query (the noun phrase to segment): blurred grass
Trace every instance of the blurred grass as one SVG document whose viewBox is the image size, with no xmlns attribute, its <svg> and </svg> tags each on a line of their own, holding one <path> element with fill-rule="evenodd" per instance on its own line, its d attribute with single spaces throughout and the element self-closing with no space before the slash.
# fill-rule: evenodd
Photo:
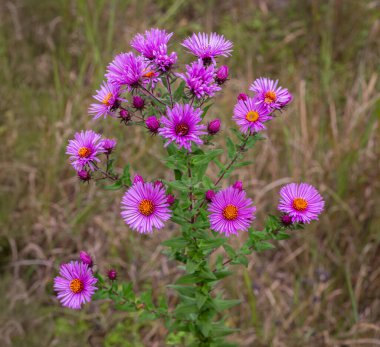
<svg viewBox="0 0 380 347">
<path fill-rule="evenodd" d="M 176 274 L 175 267 L 162 256 L 160 242 L 173 230 L 169 229 L 151 239 L 138 237 L 126 229 L 119 217 L 118 207 L 121 193 L 104 192 L 92 186 L 78 184 L 64 154 L 65 144 L 75 131 L 90 127 L 119 139 L 118 163 L 129 162 L 135 170 L 154 178 L 165 174 L 156 140 L 139 131 L 129 133 L 115 122 L 107 121 L 92 122 L 86 111 L 93 92 L 100 82 L 106 65 L 116 53 L 128 50 L 128 42 L 134 34 L 152 26 L 159 26 L 175 32 L 173 48 L 181 50 L 177 42 L 193 31 L 219 31 L 234 42 L 234 56 L 228 60 L 232 77 L 216 104 L 212 115 L 221 117 L 227 130 L 237 94 L 246 90 L 255 77 L 264 75 L 277 78 L 294 93 L 294 101 L 284 116 L 271 123 L 267 132 L 268 139 L 259 145 L 252 155 L 254 166 L 239 173 L 260 211 L 274 211 L 279 187 L 290 180 L 305 180 L 319 187 L 326 199 L 326 211 L 319 222 L 312 225 L 289 241 L 279 244 L 277 250 L 253 256 L 247 271 L 241 269 L 232 281 L 223 284 L 227 296 L 242 298 L 243 304 L 232 312 L 229 323 L 242 330 L 231 339 L 244 346 L 380 346 L 380 302 L 378 292 L 380 281 L 379 137 L 380 99 L 380 0 L 254 0 L 220 1 L 150 0 L 108 1 L 104 0 L 6 1 L 0 2 L 0 115 L 1 152 L 0 259 L 1 272 L 0 327 L 1 345 L 28 346 L 163 346 L 167 330 L 158 322 L 142 324 L 133 316 L 114 312 L 106 305 L 94 305 L 78 314 L 62 310 L 54 299 L 51 282 L 60 261 L 72 259 L 83 248 L 95 255 L 99 268 L 104 271 L 111 265 L 119 267 L 121 277 L 133 282 L 137 291 L 150 284 L 160 293 Z M 261 224 L 264 213 L 259 213 L 256 226 Z"/>
</svg>

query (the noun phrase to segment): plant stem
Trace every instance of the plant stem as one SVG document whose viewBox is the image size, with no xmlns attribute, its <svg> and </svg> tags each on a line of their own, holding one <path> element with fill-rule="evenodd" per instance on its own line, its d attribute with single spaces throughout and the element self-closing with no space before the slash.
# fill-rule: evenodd
<svg viewBox="0 0 380 347">
<path fill-rule="evenodd" d="M 173 107 L 173 100 L 172 96 L 171 87 L 169 76 L 170 75 L 166 74 L 167 87 L 169 94 L 171 103 L 171 107 Z"/>
<path fill-rule="evenodd" d="M 141 89 L 150 96 L 154 99 L 161 104 L 166 106 L 166 104 L 155 96 L 154 94 L 147 89 L 142 85 L 140 85 Z"/>
</svg>

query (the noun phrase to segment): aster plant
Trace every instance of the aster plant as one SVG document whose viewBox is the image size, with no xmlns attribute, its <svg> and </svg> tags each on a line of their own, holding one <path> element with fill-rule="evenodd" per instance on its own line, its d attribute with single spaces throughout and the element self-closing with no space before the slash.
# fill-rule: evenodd
<svg viewBox="0 0 380 347">
<path fill-rule="evenodd" d="M 151 180 L 135 172 L 133 178 L 128 164 L 122 169 L 114 167 L 114 154 L 123 149 L 121 138 L 117 147 L 115 139 L 106 138 L 92 130 L 77 132 L 67 145 L 69 160 L 81 182 L 93 183 L 107 190 L 122 190 L 124 194 L 120 202 L 120 220 L 124 222 L 126 232 L 134 233 L 137 238 L 144 234 L 154 238 L 160 232 L 168 237 L 163 243 L 166 248 L 165 255 L 179 264 L 180 276 L 168 288 L 179 296 L 168 305 L 167 296 L 153 291 L 134 293 L 134 283 L 125 283 L 115 268 L 108 267 L 108 272 L 101 274 L 89 253 L 82 251 L 77 261 L 61 265 L 59 275 L 54 282 L 54 288 L 63 306 L 77 310 L 92 299 L 110 299 L 116 309 L 138 313 L 143 319 L 163 319 L 168 330 L 167 344 L 197 346 L 229 346 L 224 337 L 236 330 L 227 324 L 225 310 L 239 304 L 238 300 L 225 297 L 217 284 L 227 277 L 236 276 L 233 271 L 236 265 L 248 266 L 250 254 L 273 248 L 276 241 L 289 238 L 291 231 L 304 228 L 305 224 L 317 219 L 324 207 L 324 201 L 317 189 L 306 183 L 291 183 L 280 189 L 278 206 L 269 207 L 263 226 L 255 221 L 255 193 L 250 189 L 245 189 L 243 181 L 229 182 L 234 170 L 252 163 L 243 159 L 258 142 L 264 139 L 263 132 L 270 136 L 270 124 L 280 116 L 292 99 L 291 93 L 270 78 L 257 78 L 247 90 L 237 95 L 236 102 L 226 114 L 237 125 L 229 131 L 223 126 L 221 114 L 210 116 L 213 98 L 226 85 L 229 75 L 228 66 L 218 64 L 231 55 L 233 44 L 222 35 L 201 33 L 194 34 L 183 41 L 182 45 L 194 60 L 184 67 L 177 66 L 177 53 L 169 50 L 172 34 L 160 29 L 152 29 L 134 37 L 130 43 L 134 51 L 117 54 L 108 66 L 103 83 L 94 96 L 95 102 L 90 105 L 89 113 L 98 123 L 115 121 L 115 125 L 128 128 L 129 137 L 135 126 L 145 128 L 148 136 L 153 136 L 157 146 L 161 146 L 166 154 L 162 160 L 169 172 L 163 177 L 155 177 Z M 221 133 L 225 139 L 225 146 L 216 145 L 215 140 Z M 230 242 L 231 238 L 239 238 L 240 246 L 236 248 Z M 177 225 L 176 231 L 167 232 L 168 223 Z"/>
</svg>

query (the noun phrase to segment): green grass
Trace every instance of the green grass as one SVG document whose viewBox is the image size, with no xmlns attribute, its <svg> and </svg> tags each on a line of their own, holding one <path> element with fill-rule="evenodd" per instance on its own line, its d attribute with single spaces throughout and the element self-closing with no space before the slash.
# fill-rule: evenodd
<svg viewBox="0 0 380 347">
<path fill-rule="evenodd" d="M 271 123 L 266 134 L 268 138 L 253 151 L 254 165 L 239 172 L 259 211 L 275 211 L 278 187 L 288 180 L 305 180 L 319 187 L 326 200 L 326 210 L 321 219 L 274 250 L 253 257 L 246 272 L 241 270 L 223 287 L 227 296 L 241 299 L 243 304 L 232 310 L 228 323 L 242 330 L 230 339 L 244 346 L 370 346 L 380 344 L 378 290 L 380 261 L 378 251 L 380 243 L 379 168 L 380 71 L 379 67 L 380 35 L 379 28 L 380 14 L 378 1 L 368 0 L 322 1 L 284 0 L 240 1 L 132 0 L 26 1 L 0 2 L 0 132 L 2 143 L 0 154 L 1 199 L 0 208 L 0 265 L 2 274 L 0 308 L 0 344 L 19 346 L 81 346 L 85 345 L 140 346 L 164 345 L 166 331 L 160 322 L 140 323 L 136 317 L 114 313 L 107 305 L 91 306 L 79 314 L 62 310 L 54 299 L 51 282 L 60 261 L 71 259 L 83 248 L 95 254 L 100 270 L 105 271 L 111 264 L 119 269 L 121 277 L 133 282 L 137 291 L 152 283 L 157 293 L 167 291 L 166 286 L 176 274 L 174 266 L 160 254 L 166 231 L 152 238 L 142 238 L 128 231 L 119 218 L 120 193 L 101 191 L 92 186 L 78 184 L 64 154 L 67 140 L 77 130 L 90 127 L 119 139 L 118 164 L 130 163 L 134 171 L 142 172 L 151 178 L 165 175 L 156 139 L 148 137 L 142 131 L 132 132 L 111 121 L 92 122 L 86 113 L 92 94 L 101 81 L 106 65 L 116 53 L 128 50 L 128 42 L 136 32 L 156 25 L 176 32 L 173 48 L 181 50 L 181 64 L 191 59 L 183 54 L 178 42 L 193 31 L 219 31 L 234 42 L 234 55 L 227 61 L 232 76 L 210 116 L 222 118 L 225 130 L 232 124 L 231 113 L 238 93 L 245 91 L 254 78 L 265 75 L 278 79 L 294 93 L 294 101 L 282 118 Z M 261 225 L 264 213 L 258 213 L 257 225 Z"/>
</svg>

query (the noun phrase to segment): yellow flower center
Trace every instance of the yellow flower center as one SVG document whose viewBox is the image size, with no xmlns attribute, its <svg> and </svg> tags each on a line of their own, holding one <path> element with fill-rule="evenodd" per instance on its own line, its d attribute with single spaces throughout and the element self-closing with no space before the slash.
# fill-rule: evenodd
<svg viewBox="0 0 380 347">
<path fill-rule="evenodd" d="M 105 105 L 110 106 L 110 100 L 112 97 L 113 96 L 111 92 L 109 92 L 104 98 L 102 102 Z"/>
<path fill-rule="evenodd" d="M 237 207 L 231 204 L 228 204 L 224 209 L 222 213 L 224 218 L 231 221 L 234 220 L 236 220 L 238 216 L 238 211 Z"/>
<path fill-rule="evenodd" d="M 259 116 L 259 114 L 255 111 L 249 111 L 246 115 L 246 120 L 250 122 L 254 122 L 258 120 Z"/>
<path fill-rule="evenodd" d="M 82 158 L 86 158 L 90 156 L 91 154 L 92 153 L 90 148 L 86 147 L 81 147 L 78 151 L 78 155 Z"/>
<path fill-rule="evenodd" d="M 267 91 L 265 94 L 265 103 L 270 104 L 274 102 L 275 100 L 276 102 L 277 97 L 275 92 L 273 91 Z"/>
<path fill-rule="evenodd" d="M 189 130 L 189 126 L 186 124 L 183 123 L 176 125 L 175 130 L 176 134 L 180 136 L 184 136 L 188 134 Z"/>
<path fill-rule="evenodd" d="M 140 203 L 138 208 L 141 213 L 146 216 L 150 216 L 154 211 L 154 205 L 151 200 L 143 199 Z"/>
<path fill-rule="evenodd" d="M 307 209 L 308 203 L 305 199 L 301 198 L 295 198 L 292 205 L 294 209 L 296 209 L 298 211 L 303 211 Z"/>
<path fill-rule="evenodd" d="M 84 285 L 82 281 L 78 278 L 76 278 L 71 281 L 69 286 L 71 291 L 76 294 L 77 294 L 83 291 L 84 287 Z"/>
</svg>

